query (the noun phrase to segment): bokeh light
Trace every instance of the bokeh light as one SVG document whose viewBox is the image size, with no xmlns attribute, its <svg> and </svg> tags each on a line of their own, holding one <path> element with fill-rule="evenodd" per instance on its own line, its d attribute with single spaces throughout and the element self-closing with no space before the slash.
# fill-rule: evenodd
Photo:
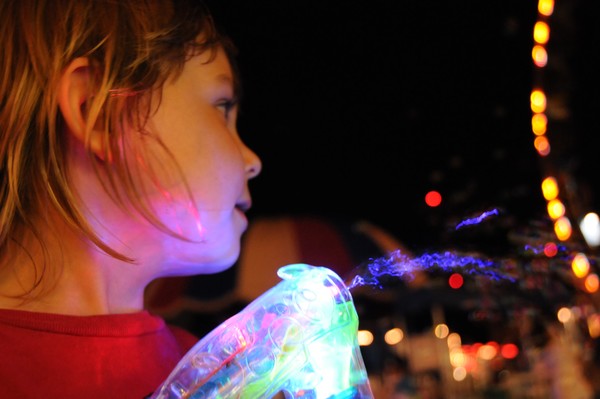
<svg viewBox="0 0 600 399">
<path fill-rule="evenodd" d="M 556 220 L 554 224 L 554 230 L 557 237 L 560 241 L 564 241 L 568 240 L 571 236 L 572 232 L 572 228 L 569 219 L 563 216 Z"/>
<path fill-rule="evenodd" d="M 546 49 L 543 46 L 539 45 L 535 45 L 532 50 L 532 58 L 536 66 L 541 68 L 547 66 L 548 56 Z"/>
<path fill-rule="evenodd" d="M 477 351 L 477 357 L 484 360 L 491 360 L 497 355 L 498 351 L 496 347 L 495 346 L 488 343 L 489 344 L 482 345 Z"/>
<path fill-rule="evenodd" d="M 598 274 L 592 273 L 587 276 L 584 283 L 585 288 L 588 293 L 594 293 L 598 291 L 600 283 Z"/>
<path fill-rule="evenodd" d="M 544 253 L 547 257 L 551 258 L 557 255 L 558 251 L 558 247 L 555 243 L 551 242 L 549 242 L 544 245 Z"/>
<path fill-rule="evenodd" d="M 399 328 L 392 328 L 385 333 L 384 337 L 384 341 L 389 345 L 395 345 L 399 343 L 403 340 L 404 336 L 404 332 Z"/>
<path fill-rule="evenodd" d="M 455 367 L 453 371 L 453 379 L 458 382 L 463 381 L 467 376 L 467 371 L 465 367 Z"/>
<path fill-rule="evenodd" d="M 559 190 L 557 182 L 555 178 L 551 176 L 544 178 L 541 186 L 543 195 L 545 199 L 549 201 L 554 199 L 558 197 Z"/>
<path fill-rule="evenodd" d="M 582 278 L 588 275 L 590 268 L 590 264 L 588 259 L 586 255 L 582 253 L 577 253 L 574 257 L 571 263 L 571 267 L 574 274 L 577 278 Z"/>
<path fill-rule="evenodd" d="M 550 152 L 551 149 L 550 144 L 548 140 L 545 136 L 539 136 L 535 138 L 534 142 L 534 146 L 540 156 L 547 156 Z"/>
<path fill-rule="evenodd" d="M 555 220 L 565 215 L 565 208 L 564 204 L 558 199 L 557 198 L 550 200 L 547 205 L 547 208 L 548 214 L 551 218 L 551 219 Z"/>
<path fill-rule="evenodd" d="M 569 308 L 563 307 L 557 311 L 557 319 L 563 324 L 568 322 L 572 320 L 573 316 L 572 312 Z"/>
<path fill-rule="evenodd" d="M 458 347 L 459 348 L 454 348 L 450 350 L 449 356 L 451 365 L 455 367 L 463 367 L 466 365 L 467 361 L 467 357 L 464 352 L 462 348 Z"/>
<path fill-rule="evenodd" d="M 591 212 L 587 213 L 581 221 L 579 226 L 583 236 L 587 244 L 591 247 L 596 247 L 600 245 L 600 220 L 598 214 Z"/>
<path fill-rule="evenodd" d="M 547 118 L 545 114 L 543 113 L 537 113 L 532 116 L 531 124 L 532 122 L 532 130 L 535 135 L 539 136 L 545 134 L 547 130 Z"/>
<path fill-rule="evenodd" d="M 544 16 L 548 16 L 552 15 L 554 8 L 554 0 L 539 0 L 538 7 L 538 12 Z"/>
<path fill-rule="evenodd" d="M 534 41 L 539 44 L 545 44 L 548 42 L 550 34 L 550 29 L 547 23 L 543 21 L 537 21 L 534 27 L 534 34 L 533 32 Z"/>
<path fill-rule="evenodd" d="M 450 349 L 458 347 L 460 347 L 462 344 L 460 335 L 457 333 L 452 333 L 448 335 L 447 342 L 448 346 Z"/>
<path fill-rule="evenodd" d="M 600 315 L 595 313 L 587 317 L 587 321 L 588 331 L 591 338 L 596 338 L 600 337 Z"/>
<path fill-rule="evenodd" d="M 530 96 L 531 110 L 535 113 L 543 113 L 546 109 L 546 96 L 542 90 L 538 89 L 533 90 Z"/>
<path fill-rule="evenodd" d="M 503 345 L 502 346 L 500 352 L 502 357 L 506 359 L 513 359 L 517 357 L 519 353 L 519 350 L 516 344 L 508 343 Z"/>
<path fill-rule="evenodd" d="M 449 277 L 448 282 L 449 286 L 454 289 L 458 289 L 462 287 L 464 280 L 461 274 L 459 273 L 454 273 Z"/>
<path fill-rule="evenodd" d="M 359 330 L 357 334 L 359 346 L 368 346 L 372 344 L 374 340 L 374 336 L 372 332 L 368 330 Z"/>
<path fill-rule="evenodd" d="M 445 324 L 441 323 L 436 326 L 434 330 L 434 333 L 437 338 L 442 339 L 447 337 L 449 333 L 449 327 Z"/>
<path fill-rule="evenodd" d="M 438 191 L 432 190 L 427 193 L 425 197 L 425 201 L 428 206 L 432 207 L 436 207 L 440 205 L 442 201 L 442 197 L 440 193 Z"/>
</svg>

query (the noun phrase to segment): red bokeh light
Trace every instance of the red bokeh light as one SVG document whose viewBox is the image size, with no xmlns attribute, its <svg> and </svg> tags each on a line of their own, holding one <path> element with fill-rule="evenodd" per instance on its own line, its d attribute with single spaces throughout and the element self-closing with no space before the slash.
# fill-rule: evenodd
<svg viewBox="0 0 600 399">
<path fill-rule="evenodd" d="M 518 355 L 519 351 L 517 345 L 510 343 L 502 345 L 502 346 L 500 351 L 502 356 L 506 359 L 513 359 Z"/>
<path fill-rule="evenodd" d="M 462 275 L 458 273 L 454 273 L 449 277 L 448 282 L 450 287 L 454 289 L 458 289 L 463 286 L 464 281 Z"/>
<path fill-rule="evenodd" d="M 442 197 L 440 193 L 436 191 L 430 191 L 426 194 L 425 199 L 425 201 L 428 206 L 432 207 L 436 207 L 440 205 L 442 201 Z"/>
<path fill-rule="evenodd" d="M 558 248 L 556 244 L 552 242 L 549 242 L 545 244 L 544 249 L 544 254 L 548 257 L 552 257 L 556 256 L 557 252 L 558 252 Z"/>
</svg>

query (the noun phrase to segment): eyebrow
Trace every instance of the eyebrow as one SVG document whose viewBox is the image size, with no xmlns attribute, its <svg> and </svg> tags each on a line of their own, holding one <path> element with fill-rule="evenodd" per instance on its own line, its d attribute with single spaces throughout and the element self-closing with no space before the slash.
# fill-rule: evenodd
<svg viewBox="0 0 600 399">
<path fill-rule="evenodd" d="M 217 75 L 217 80 L 228 82 L 229 82 L 233 83 L 233 79 L 230 75 L 225 73 L 220 73 L 222 74 Z"/>
<path fill-rule="evenodd" d="M 235 75 L 233 75 L 225 73 L 220 73 L 222 74 L 217 75 L 216 80 L 222 82 L 227 83 L 231 85 L 233 89 L 233 93 L 237 100 L 240 100 L 241 96 L 242 90 L 239 78 Z"/>
</svg>

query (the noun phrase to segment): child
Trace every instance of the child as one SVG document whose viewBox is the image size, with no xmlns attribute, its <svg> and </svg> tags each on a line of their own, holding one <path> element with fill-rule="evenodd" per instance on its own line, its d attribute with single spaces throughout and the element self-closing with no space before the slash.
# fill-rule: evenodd
<svg viewBox="0 0 600 399">
<path fill-rule="evenodd" d="M 248 224 L 244 212 L 252 205 L 247 182 L 261 171 L 260 159 L 243 144 L 236 130 L 238 82 L 230 62 L 231 46 L 217 33 L 209 14 L 199 1 L 111 0 L 3 0 L 0 4 L 0 168 L 0 398 L 143 398 L 155 390 L 198 339 L 182 330 L 166 327 L 163 320 L 143 310 L 143 292 L 149 282 L 163 276 L 215 273 L 231 266 L 239 255 L 240 237 Z"/>
</svg>

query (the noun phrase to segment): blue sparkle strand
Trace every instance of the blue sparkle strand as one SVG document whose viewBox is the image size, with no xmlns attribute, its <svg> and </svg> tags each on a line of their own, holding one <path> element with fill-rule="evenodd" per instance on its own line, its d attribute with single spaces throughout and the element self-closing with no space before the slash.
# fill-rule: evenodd
<svg viewBox="0 0 600 399">
<path fill-rule="evenodd" d="M 459 271 L 466 274 L 483 276 L 493 280 L 507 280 L 514 281 L 513 277 L 501 273 L 496 270 L 498 265 L 494 261 L 473 256 L 467 256 L 449 251 L 437 253 L 427 253 L 415 258 L 411 258 L 397 249 L 387 257 L 373 259 L 356 275 L 352 279 L 347 288 L 351 289 L 362 286 L 369 286 L 383 289 L 383 277 L 412 278 L 417 271 L 440 270 L 444 272 Z"/>
<path fill-rule="evenodd" d="M 489 217 L 495 215 L 499 215 L 499 213 L 498 209 L 492 209 L 494 210 L 484 212 L 479 216 L 474 218 L 466 219 L 459 223 L 455 228 L 455 230 L 459 230 L 461 228 L 468 225 L 478 224 Z"/>
<path fill-rule="evenodd" d="M 544 254 L 545 245 L 536 245 L 536 246 L 529 244 L 527 244 L 523 246 L 523 251 L 526 252 L 530 252 L 536 255 L 540 255 Z M 567 246 L 560 244 L 555 244 L 557 248 L 557 255 L 568 254 L 568 250 L 569 250 Z"/>
</svg>

